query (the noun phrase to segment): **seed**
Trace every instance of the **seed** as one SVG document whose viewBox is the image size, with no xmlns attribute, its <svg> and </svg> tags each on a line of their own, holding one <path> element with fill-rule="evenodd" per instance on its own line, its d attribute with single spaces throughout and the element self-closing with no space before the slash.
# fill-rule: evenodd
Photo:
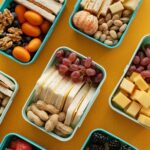
<svg viewBox="0 0 150 150">
<path fill-rule="evenodd" d="M 114 25 L 120 27 L 121 27 L 123 23 L 121 22 L 123 21 L 118 20 L 114 20 Z"/>
<path fill-rule="evenodd" d="M 123 24 L 120 28 L 119 30 L 120 32 L 124 32 L 126 30 L 127 26 L 127 24 Z"/>
<path fill-rule="evenodd" d="M 117 39 L 117 34 L 115 30 L 112 30 L 111 29 L 110 34 L 113 39 Z"/>
</svg>

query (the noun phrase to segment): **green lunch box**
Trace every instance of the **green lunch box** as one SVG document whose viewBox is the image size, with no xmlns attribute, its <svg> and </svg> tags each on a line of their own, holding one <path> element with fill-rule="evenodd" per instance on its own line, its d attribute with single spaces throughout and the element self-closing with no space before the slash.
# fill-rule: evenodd
<svg viewBox="0 0 150 150">
<path fill-rule="evenodd" d="M 23 108 L 22 114 L 23 114 L 24 119 L 32 125 L 44 132 L 48 134 L 54 138 L 55 138 L 61 141 L 67 141 L 73 138 L 74 135 L 79 127 L 80 127 L 91 108 L 98 95 L 100 91 L 101 87 L 103 84 L 106 78 L 106 73 L 105 69 L 101 66 L 94 62 L 96 65 L 97 69 L 101 70 L 102 74 L 103 74 L 103 78 L 99 85 L 98 86 L 95 92 L 95 93 L 92 98 L 84 112 L 80 120 L 74 129 L 72 133 L 72 134 L 67 137 L 63 137 L 59 136 L 56 134 L 52 132 L 46 132 L 44 128 L 40 127 L 39 127 L 33 123 L 29 120 L 26 114 L 27 107 L 32 103 L 32 99 L 34 95 L 36 86 L 35 86 L 28 99 L 26 103 Z M 73 50 L 67 47 L 61 47 L 57 49 L 52 56 L 43 73 L 43 75 L 45 71 L 46 73 L 46 70 L 54 64 L 55 60 L 55 55 L 58 50 L 62 49 L 66 51 L 73 52 L 75 52 L 80 58 L 84 58 L 86 57 Z"/>
<path fill-rule="evenodd" d="M 62 14 L 65 8 L 67 1 L 68 0 L 64 0 L 64 2 L 60 11 L 54 21 L 50 28 L 45 36 L 45 37 L 42 42 L 39 48 L 36 53 L 35 53 L 33 57 L 29 62 L 25 63 L 20 61 L 13 57 L 14 56 L 9 55 L 1 50 L 0 49 L 0 54 L 1 54 L 9 58 L 22 65 L 28 65 L 33 63 L 37 58 L 40 53 L 44 47 L 49 38 L 52 34 L 54 29 Z M 9 6 L 10 6 L 10 3 L 14 0 L 3 0 L 3 2 L 0 7 L 0 12 L 2 11 Z"/>
</svg>

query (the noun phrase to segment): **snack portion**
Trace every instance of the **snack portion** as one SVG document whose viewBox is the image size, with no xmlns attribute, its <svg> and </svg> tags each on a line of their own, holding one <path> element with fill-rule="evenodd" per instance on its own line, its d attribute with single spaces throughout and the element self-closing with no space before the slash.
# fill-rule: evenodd
<svg viewBox="0 0 150 150">
<path fill-rule="evenodd" d="M 150 63 L 150 44 L 145 44 L 147 45 L 142 45 L 139 49 L 139 50 L 133 59 L 133 60 L 126 75 L 121 82 L 118 89 L 116 93 L 112 99 L 113 105 L 119 109 L 121 109 L 125 113 L 136 119 L 140 123 L 148 127 L 150 127 L 150 67 L 149 69 Z"/>
<path fill-rule="evenodd" d="M 127 143 L 123 142 L 114 136 L 109 134 L 108 133 L 103 131 L 104 130 L 96 130 L 98 131 L 94 131 L 90 136 L 89 139 L 86 143 L 85 147 L 82 148 L 85 150 L 106 150 L 104 149 L 113 150 L 132 150 L 133 148 L 129 145 Z"/>
<path fill-rule="evenodd" d="M 55 0 L 33 0 L 35 1 L 29 0 L 15 0 L 9 3 L 11 4 L 6 8 L 5 8 L 3 12 L 0 12 L 0 50 L 13 57 L 23 63 L 25 63 L 30 62 L 36 53 L 39 49 L 47 33 L 60 11 L 63 5 L 63 1 L 60 2 Z"/>
<path fill-rule="evenodd" d="M 93 99 L 97 87 L 103 79 L 103 75 L 102 70 L 98 69 L 96 64 L 92 60 L 90 57 L 84 58 L 74 52 L 67 50 L 63 49 L 59 49 L 55 54 L 54 65 L 48 68 L 39 79 L 36 85 L 33 97 L 30 104 L 26 110 L 26 113 L 29 120 L 38 126 L 44 128 L 45 131 L 49 132 L 53 132 L 58 135 L 62 137 L 66 137 L 70 135 L 79 122 L 81 118 L 89 104 Z"/>
<path fill-rule="evenodd" d="M 0 72 L 0 119 L 1 117 L 2 116 L 5 109 L 9 101 L 12 96 L 13 93 L 15 89 L 15 84 L 9 79 L 2 74 Z"/>
<path fill-rule="evenodd" d="M 94 38 L 98 41 L 110 46 L 114 46 L 118 43 L 126 29 L 133 13 L 136 9 L 137 8 L 139 3 L 140 3 L 140 0 L 129 0 L 125 1 L 119 0 L 81 0 L 80 6 L 79 10 L 75 13 L 72 19 L 73 25 L 81 31 Z"/>
</svg>

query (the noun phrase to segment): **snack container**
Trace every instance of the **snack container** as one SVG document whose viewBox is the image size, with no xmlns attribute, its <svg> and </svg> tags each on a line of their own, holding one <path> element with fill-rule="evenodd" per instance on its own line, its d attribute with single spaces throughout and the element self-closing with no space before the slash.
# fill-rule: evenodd
<svg viewBox="0 0 150 150">
<path fill-rule="evenodd" d="M 9 133 L 11 134 L 6 135 L 3 140 L 0 144 L 0 149 L 3 150 L 6 148 L 8 148 L 6 147 L 10 144 L 11 140 L 17 138 L 15 139 L 20 139 L 30 144 L 34 147 L 34 150 L 46 150 L 46 149 L 37 144 L 30 140 L 18 134 L 14 133 Z"/>
<path fill-rule="evenodd" d="M 5 108 L 1 116 L 0 117 L 0 124 L 1 124 L 4 118 L 10 107 L 17 92 L 19 87 L 17 82 L 14 80 L 16 79 L 14 79 L 8 75 L 4 73 L 1 71 L 0 70 L 0 74 L 4 75 L 6 77 L 10 80 L 15 84 L 15 89 L 13 93 L 8 102 L 8 103 Z"/>
<path fill-rule="evenodd" d="M 135 17 L 140 6 L 142 2 L 142 0 L 140 0 L 139 4 L 135 11 L 133 13 L 126 29 L 120 39 L 116 45 L 110 46 L 100 41 L 95 39 L 94 37 L 90 36 L 76 28 L 74 25 L 72 19 L 73 21 L 73 17 L 77 11 L 78 12 L 80 10 L 80 6 L 81 0 L 78 0 L 70 17 L 69 22 L 71 28 L 78 33 L 84 36 L 97 43 L 100 44 L 105 47 L 110 48 L 117 48 L 122 42 L 130 26 L 130 25 Z"/>
<path fill-rule="evenodd" d="M 120 138 L 115 135 L 114 135 L 111 133 L 103 129 L 98 129 L 100 128 L 96 129 L 92 131 L 91 132 L 84 143 L 81 149 L 81 150 L 85 150 L 86 146 L 88 143 L 93 133 L 99 131 L 97 132 L 103 133 L 109 137 L 112 138 L 119 140 L 121 143 L 129 146 L 133 149 L 131 150 L 139 150 L 137 148 L 123 140 L 123 139 Z"/>
<path fill-rule="evenodd" d="M 65 8 L 67 1 L 68 0 L 64 0 L 64 2 L 60 11 L 55 19 L 47 33 L 44 38 L 39 48 L 36 53 L 35 53 L 33 57 L 29 62 L 25 63 L 22 62 L 13 57 L 14 56 L 9 55 L 6 53 L 0 50 L 0 54 L 1 54 L 9 58 L 22 65 L 28 65 L 33 63 L 37 58 L 44 47 L 49 38 L 52 34 L 54 29 L 62 14 Z M 10 6 L 10 3 L 14 0 L 8 0 L 10 1 L 6 0 L 3 0 L 2 4 L 0 6 L 0 12 L 2 11 L 9 6 Z"/>
<path fill-rule="evenodd" d="M 75 134 L 78 128 L 80 127 L 91 108 L 98 95 L 100 91 L 101 87 L 103 84 L 106 78 L 106 73 L 105 69 L 101 66 L 94 62 L 99 70 L 101 70 L 102 74 L 103 74 L 103 78 L 99 85 L 98 86 L 96 90 L 94 95 L 88 105 L 80 120 L 74 129 L 72 133 L 72 134 L 67 137 L 61 137 L 52 132 L 47 132 L 43 129 L 45 128 L 41 128 L 37 126 L 28 119 L 26 113 L 27 107 L 31 104 L 33 96 L 34 96 L 35 88 L 35 86 L 23 108 L 22 114 L 23 114 L 24 119 L 32 125 L 44 132 L 48 134 L 54 138 L 55 138 L 61 141 L 65 141 L 63 142 L 70 140 Z M 81 58 L 86 58 L 86 57 L 71 49 L 67 47 L 61 47 L 57 49 L 52 56 L 45 69 L 43 73 L 43 75 L 45 71 L 46 73 L 46 70 L 54 64 L 55 60 L 55 55 L 58 50 L 63 49 L 65 51 L 74 52 Z"/>
<path fill-rule="evenodd" d="M 147 35 L 143 37 L 139 43 L 129 63 L 126 67 L 125 66 L 124 72 L 116 86 L 113 91 L 110 97 L 109 98 L 109 104 L 112 109 L 121 115 L 131 120 L 136 123 L 141 125 L 142 126 L 146 128 L 148 128 L 148 127 L 141 124 L 134 118 L 128 115 L 116 106 L 112 101 L 112 99 L 118 90 L 119 86 L 123 79 L 126 75 L 129 69 L 129 67 L 130 67 L 135 56 L 140 49 L 140 48 L 143 44 L 148 42 L 148 40 L 150 44 L 150 35 Z"/>
</svg>

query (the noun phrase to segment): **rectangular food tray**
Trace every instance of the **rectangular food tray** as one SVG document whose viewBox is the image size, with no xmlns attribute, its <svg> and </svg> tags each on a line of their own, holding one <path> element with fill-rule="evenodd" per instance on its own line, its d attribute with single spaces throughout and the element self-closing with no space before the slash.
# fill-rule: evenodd
<svg viewBox="0 0 150 150">
<path fill-rule="evenodd" d="M 34 96 L 35 88 L 34 86 L 34 88 L 26 102 L 26 103 L 23 108 L 22 112 L 24 119 L 32 125 L 44 132 L 57 139 L 61 141 L 67 141 L 71 139 L 74 135 L 79 127 L 80 127 L 91 108 L 98 95 L 100 91 L 101 87 L 103 84 L 106 78 L 106 73 L 105 69 L 101 66 L 94 62 L 95 63 L 97 68 L 101 71 L 103 75 L 103 79 L 102 80 L 98 86 L 94 95 L 92 99 L 88 105 L 85 111 L 80 120 L 74 129 L 72 134 L 68 137 L 61 137 L 52 132 L 46 132 L 44 129 L 44 128 L 39 127 L 33 123 L 29 121 L 29 119 L 27 117 L 26 113 L 27 107 L 31 104 L 33 96 Z M 43 73 L 43 75 L 45 71 L 46 73 L 46 70 L 54 64 L 55 59 L 55 55 L 58 50 L 62 49 L 66 51 L 74 52 L 81 58 L 86 58 L 86 57 L 67 47 L 61 47 L 57 49 L 52 56 L 45 69 Z"/>
<path fill-rule="evenodd" d="M 39 48 L 35 54 L 34 55 L 34 56 L 29 62 L 25 63 L 18 60 L 12 56 L 7 54 L 7 53 L 4 52 L 0 50 L 0 54 L 1 54 L 9 58 L 22 65 L 29 65 L 33 63 L 34 61 L 35 63 L 35 61 L 44 47 L 49 38 L 52 34 L 54 29 L 60 18 L 65 8 L 67 1 L 68 0 L 64 0 L 64 2 L 60 11 L 56 17 L 50 28 L 45 36 L 45 37 L 42 42 Z M 2 4 L 0 6 L 0 12 L 4 10 L 4 9 L 8 7 L 13 0 L 3 0 Z"/>
<path fill-rule="evenodd" d="M 135 11 L 133 13 L 129 22 L 128 21 L 128 25 L 126 29 L 122 35 L 119 41 L 116 45 L 110 46 L 98 40 L 97 40 L 93 37 L 89 35 L 88 35 L 85 33 L 81 31 L 75 27 L 72 20 L 73 20 L 73 16 L 76 15 L 74 14 L 80 10 L 80 4 L 82 0 L 78 0 L 76 3 L 76 4 L 72 13 L 69 20 L 69 24 L 72 29 L 78 33 L 97 43 L 100 44 L 105 47 L 110 48 L 117 48 L 122 42 L 132 22 L 135 17 L 140 6 L 142 2 L 142 0 L 140 0 L 139 4 Z"/>
<path fill-rule="evenodd" d="M 10 144 L 11 140 L 15 138 L 20 139 L 30 144 L 35 148 L 32 149 L 37 150 L 46 150 L 46 149 L 37 144 L 30 140 L 18 134 L 14 133 L 9 133 L 9 134 L 5 136 L 3 140 L 0 144 L 0 148 L 1 150 L 5 150 L 8 146 Z"/>
<path fill-rule="evenodd" d="M 81 150 L 85 150 L 86 146 L 88 143 L 90 139 L 92 134 L 95 132 L 99 131 L 99 132 L 103 133 L 112 138 L 114 138 L 120 141 L 120 142 L 129 146 L 133 149 L 131 150 L 139 150 L 137 148 L 123 140 L 123 139 L 120 138 L 115 135 L 114 135 L 111 133 L 103 129 L 98 129 L 100 128 L 96 129 L 92 131 L 91 132 L 84 143 L 81 149 Z"/>
<path fill-rule="evenodd" d="M 19 87 L 17 82 L 14 80 L 16 79 L 14 79 L 8 75 L 4 73 L 1 71 L 0 70 L 0 74 L 1 74 L 10 80 L 15 84 L 15 88 L 12 95 L 9 100 L 1 116 L 0 117 L 0 125 L 4 119 L 4 118 L 10 107 L 17 92 Z"/>
<path fill-rule="evenodd" d="M 118 108 L 117 107 L 112 101 L 112 100 L 118 89 L 120 84 L 121 84 L 121 83 L 123 79 L 126 75 L 129 69 L 129 68 L 131 65 L 135 56 L 140 49 L 140 48 L 142 45 L 144 43 L 148 41 L 149 41 L 150 44 L 150 35 L 147 35 L 143 37 L 139 43 L 129 63 L 126 67 L 123 74 L 120 79 L 113 91 L 110 97 L 109 98 L 109 104 L 112 109 L 123 116 L 142 126 L 146 128 L 149 128 L 146 126 L 142 125 L 139 121 L 132 117 L 127 114 L 120 109 Z"/>
</svg>

